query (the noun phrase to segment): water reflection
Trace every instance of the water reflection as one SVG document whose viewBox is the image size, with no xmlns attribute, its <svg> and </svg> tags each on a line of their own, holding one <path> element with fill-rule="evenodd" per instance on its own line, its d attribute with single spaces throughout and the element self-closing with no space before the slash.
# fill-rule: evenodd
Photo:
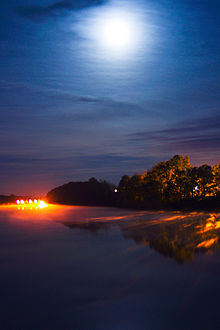
<svg viewBox="0 0 220 330">
<path fill-rule="evenodd" d="M 130 239 L 134 241 L 137 247 L 142 246 L 147 246 L 157 251 L 163 256 L 172 258 L 181 263 L 189 261 L 193 261 L 195 254 L 201 253 L 206 254 L 212 253 L 214 249 L 220 249 L 220 214 L 214 213 L 193 212 L 189 213 L 173 212 L 165 212 L 133 211 L 114 208 L 98 207 L 64 206 L 49 204 L 47 208 L 43 209 L 30 207 L 23 209 L 15 205 L 9 206 L 1 206 L 1 217 L 12 219 L 17 219 L 19 224 L 26 223 L 31 229 L 34 223 L 44 227 L 51 224 L 51 222 L 61 223 L 71 229 L 79 229 L 88 231 L 94 234 L 104 229 L 108 230 L 113 226 L 119 228 L 120 232 L 126 240 Z"/>
<path fill-rule="evenodd" d="M 218 329 L 216 317 L 219 304 L 219 257 L 214 249 L 219 248 L 219 215 L 199 213 L 183 214 L 179 212 L 156 212 L 134 211 L 110 208 L 65 206 L 51 205 L 43 209 L 32 209 L 19 210 L 15 206 L 0 206 L 0 287 L 1 329 L 17 329 L 28 330 L 51 329 L 55 330 L 66 329 L 110 329 L 154 329 L 185 330 Z M 178 264 L 175 260 L 182 262 L 192 260 L 196 253 L 200 255 L 192 263 Z M 208 256 L 204 253 L 213 253 Z"/>
<path fill-rule="evenodd" d="M 187 214 L 172 214 L 167 215 L 164 213 L 155 213 L 153 218 L 152 214 L 145 220 L 143 214 L 138 213 L 139 219 L 133 220 L 124 218 L 120 220 L 118 218 L 106 219 L 104 217 L 88 220 L 84 223 L 80 223 L 67 221 L 60 221 L 66 226 L 72 229 L 76 229 L 87 230 L 93 233 L 96 233 L 103 229 L 107 229 L 114 225 L 115 226 L 119 227 L 122 234 L 125 239 L 133 239 L 137 246 L 144 245 L 154 249 L 164 256 L 173 258 L 177 261 L 182 263 L 193 260 L 196 253 L 210 254 L 215 249 L 220 249 L 220 245 L 219 241 L 220 235 L 220 214 L 207 214 L 194 212 Z"/>
</svg>

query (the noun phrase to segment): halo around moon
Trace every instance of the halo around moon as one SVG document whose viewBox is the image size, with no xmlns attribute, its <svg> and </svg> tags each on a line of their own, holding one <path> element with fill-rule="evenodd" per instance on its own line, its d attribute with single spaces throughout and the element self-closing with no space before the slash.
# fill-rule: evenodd
<svg viewBox="0 0 220 330">
<path fill-rule="evenodd" d="M 120 57 L 135 51 L 138 44 L 139 36 L 138 24 L 135 20 L 135 17 L 129 13 L 118 11 L 111 11 L 104 14 L 97 22 L 95 29 L 95 36 L 97 43 L 99 51 L 109 52 L 113 57 L 115 56 Z"/>
<path fill-rule="evenodd" d="M 134 46 L 135 38 L 135 30 L 132 24 L 129 20 L 122 16 L 123 17 L 117 16 L 119 17 L 110 17 L 100 22 L 100 31 L 97 31 L 97 37 L 99 44 L 99 46 L 105 48 L 110 51 L 115 52 L 125 52 L 130 50 Z"/>
<path fill-rule="evenodd" d="M 125 7 L 117 5 L 119 6 L 108 6 L 91 10 L 86 17 L 81 17 L 75 25 L 76 30 L 78 30 L 79 34 L 82 38 L 82 45 L 90 50 L 90 54 L 100 59 L 110 60 L 131 58 L 131 56 L 138 52 L 143 43 L 143 31 L 144 31 L 142 18 L 142 14 L 135 7 Z"/>
</svg>

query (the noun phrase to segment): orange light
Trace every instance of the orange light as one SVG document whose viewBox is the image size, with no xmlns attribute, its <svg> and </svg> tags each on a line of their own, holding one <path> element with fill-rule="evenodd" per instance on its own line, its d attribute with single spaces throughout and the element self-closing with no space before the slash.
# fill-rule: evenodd
<svg viewBox="0 0 220 330">
<path fill-rule="evenodd" d="M 212 238 L 208 240 L 203 241 L 197 245 L 197 248 L 203 248 L 201 247 L 205 248 L 208 248 L 212 246 L 212 245 L 218 241 L 218 237 L 213 237 L 215 238 Z"/>
<path fill-rule="evenodd" d="M 46 207 L 48 206 L 43 200 L 37 199 L 32 199 L 30 198 L 26 200 L 20 199 L 22 200 L 16 200 L 16 204 L 19 206 L 22 206 L 21 210 L 26 209 L 32 210 L 34 205 L 35 209 L 41 208 L 41 209 Z"/>
<path fill-rule="evenodd" d="M 39 208 L 44 208 L 48 206 L 44 201 L 40 200 L 39 205 L 38 203 Z"/>
</svg>

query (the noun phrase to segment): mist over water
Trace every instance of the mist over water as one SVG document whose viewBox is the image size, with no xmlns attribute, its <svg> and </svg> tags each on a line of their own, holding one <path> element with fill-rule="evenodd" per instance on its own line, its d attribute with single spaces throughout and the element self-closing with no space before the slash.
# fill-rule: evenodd
<svg viewBox="0 0 220 330">
<path fill-rule="evenodd" d="M 153 329 L 217 329 L 217 317 L 218 313 L 220 257 L 219 253 L 220 215 L 213 213 L 195 213 L 133 211 L 113 208 L 95 207 L 74 207 L 49 205 L 46 209 L 32 210 L 28 209 L 18 210 L 17 206 L 0 206 L 0 289 L 1 293 L 0 300 L 2 329 Z"/>
</svg>

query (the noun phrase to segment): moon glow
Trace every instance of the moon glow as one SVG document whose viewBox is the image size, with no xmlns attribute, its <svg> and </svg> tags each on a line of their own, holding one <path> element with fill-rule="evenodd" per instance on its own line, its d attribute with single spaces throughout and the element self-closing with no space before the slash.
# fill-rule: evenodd
<svg viewBox="0 0 220 330">
<path fill-rule="evenodd" d="M 109 7 L 97 8 L 89 12 L 87 16 L 80 19 L 75 27 L 78 31 L 81 37 L 85 47 L 89 47 L 89 49 L 91 56 L 96 56 L 96 58 L 108 60 L 114 60 L 121 59 L 124 61 L 131 58 L 135 58 L 135 54 L 138 54 L 143 44 L 144 29 L 143 27 L 142 14 L 132 7 L 115 6 Z"/>
<path fill-rule="evenodd" d="M 139 35 L 138 24 L 135 18 L 132 14 L 119 11 L 106 13 L 106 14 L 99 18 L 95 30 L 95 37 L 97 41 L 98 49 L 106 53 L 113 58 L 118 57 L 124 57 L 129 54 L 134 52 L 137 48 L 139 39 Z"/>
<path fill-rule="evenodd" d="M 99 36 L 99 42 L 102 43 L 102 46 L 112 51 L 125 51 L 132 47 L 134 35 L 133 37 L 133 31 L 131 25 L 128 20 L 126 20 L 123 18 L 111 18 L 103 22 L 103 26 L 100 32 L 101 32 Z"/>
</svg>

